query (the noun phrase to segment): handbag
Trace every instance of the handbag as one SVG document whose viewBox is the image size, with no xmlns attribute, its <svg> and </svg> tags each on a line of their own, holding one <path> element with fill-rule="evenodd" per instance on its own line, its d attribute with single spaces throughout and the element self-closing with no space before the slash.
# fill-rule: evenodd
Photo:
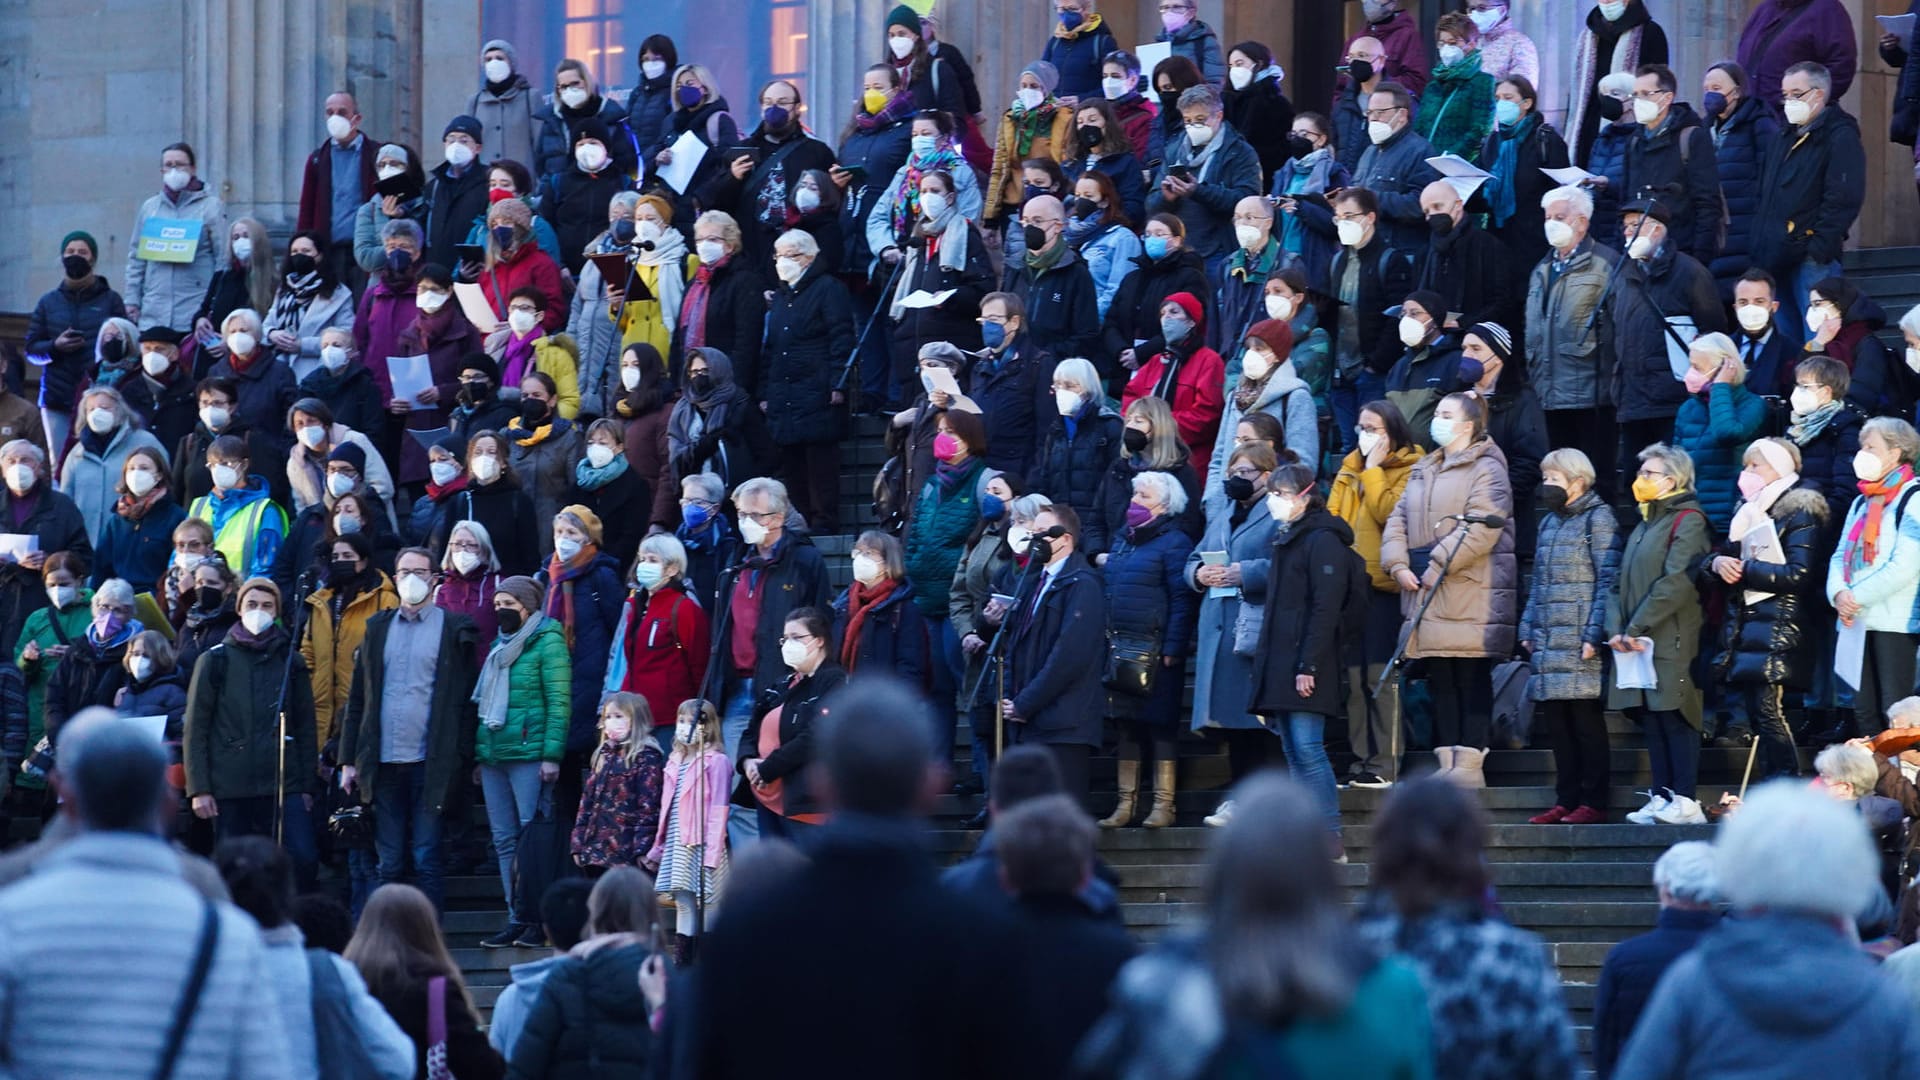
<svg viewBox="0 0 1920 1080">
<path fill-rule="evenodd" d="M 427 991 L 428 1018 L 427 1023 L 426 1080 L 455 1080 L 448 1064 L 448 1031 L 446 1017 L 446 994 L 447 980 L 445 976 L 435 976 L 429 979 Z"/>
<path fill-rule="evenodd" d="M 563 824 L 556 819 L 553 803 L 553 784 L 541 785 L 534 814 L 520 832 L 513 867 L 514 895 L 508 899 L 517 910 L 536 910 L 548 887 L 565 874 L 571 863 L 569 856 L 570 823 Z"/>
<path fill-rule="evenodd" d="M 1146 698 L 1152 695 L 1160 659 L 1157 648 L 1143 641 L 1110 637 L 1102 679 L 1103 685 L 1109 690 L 1132 697 Z"/>
<path fill-rule="evenodd" d="M 1242 598 L 1239 604 L 1232 629 L 1232 651 L 1235 656 L 1253 658 L 1259 655 L 1261 638 L 1264 626 L 1264 605 L 1252 603 Z"/>
</svg>

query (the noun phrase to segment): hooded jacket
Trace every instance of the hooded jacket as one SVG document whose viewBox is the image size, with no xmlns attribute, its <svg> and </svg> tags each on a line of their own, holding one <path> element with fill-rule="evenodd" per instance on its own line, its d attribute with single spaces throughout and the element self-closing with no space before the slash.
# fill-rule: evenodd
<svg viewBox="0 0 1920 1080">
<path fill-rule="evenodd" d="M 142 204 L 130 234 L 137 241 L 129 244 L 124 282 L 127 305 L 139 309 L 139 330 L 161 325 L 185 332 L 190 329 L 217 268 L 226 257 L 229 228 L 225 205 L 198 176 L 177 194 L 163 191 L 147 198 Z M 201 227 L 192 260 L 182 263 L 150 261 L 139 256 L 138 238 L 152 219 L 197 221 Z"/>
<path fill-rule="evenodd" d="M 548 971 L 514 1046 L 507 1074 L 510 1080 L 610 1080 L 645 1077 L 656 1041 L 649 1024 L 648 1009 L 636 978 L 649 953 L 638 943 L 601 948 L 583 957 L 567 957 Z"/>
<path fill-rule="evenodd" d="M 1518 577 L 1510 480 L 1505 456 L 1491 438 L 1483 437 L 1457 452 L 1433 451 L 1412 468 L 1404 494 L 1383 530 L 1380 562 L 1390 576 L 1410 567 L 1414 549 L 1430 548 L 1430 561 L 1421 582 L 1430 589 L 1439 584 L 1421 625 L 1407 643 L 1406 655 L 1416 657 L 1487 657 L 1503 659 L 1512 654 L 1517 616 Z M 1446 519 L 1455 514 L 1479 516 L 1494 515 L 1509 519 L 1500 530 Z M 1419 608 L 1421 594 L 1402 593 L 1402 615 L 1410 619 Z"/>
<path fill-rule="evenodd" d="M 296 656 L 289 658 L 291 644 L 287 632 L 276 624 L 257 642 L 232 635 L 203 654 L 196 665 L 189 686 L 183 730 L 183 759 L 188 797 L 211 793 L 216 799 L 273 796 L 282 766 L 276 755 L 279 742 L 274 721 L 274 703 L 279 702 L 284 679 L 289 736 L 284 753 L 286 792 L 312 794 L 322 785 L 313 766 L 319 760 L 308 667 Z"/>
<path fill-rule="evenodd" d="M 542 125 L 535 115 L 532 89 L 521 69 L 516 48 L 506 39 L 491 39 L 482 46 L 481 54 L 497 49 L 505 53 L 512 70 L 505 84 L 496 90 L 484 83 L 469 99 L 464 112 L 480 120 L 483 133 L 481 151 L 476 163 L 491 164 L 504 159 L 523 163 L 531 169 L 535 164 L 534 147 Z"/>
<path fill-rule="evenodd" d="M 667 445 L 675 486 L 687 476 L 706 471 L 718 475 L 729 490 L 748 478 L 766 474 L 776 459 L 765 416 L 747 390 L 737 385 L 734 366 L 726 353 L 708 348 L 703 353 L 713 387 L 702 398 L 689 390 L 676 401 L 668 418 Z"/>
<path fill-rule="evenodd" d="M 1354 532 L 1347 523 L 1322 508 L 1308 510 L 1286 527 L 1274 529 L 1258 655 L 1266 659 L 1258 670 L 1250 710 L 1266 717 L 1282 717 L 1299 711 L 1337 717 L 1346 711 L 1337 673 L 1344 667 L 1346 646 L 1359 638 L 1353 627 L 1359 615 L 1346 607 L 1366 567 L 1353 551 Z M 1296 676 L 1315 676 L 1311 694 L 1299 694 Z"/>
</svg>

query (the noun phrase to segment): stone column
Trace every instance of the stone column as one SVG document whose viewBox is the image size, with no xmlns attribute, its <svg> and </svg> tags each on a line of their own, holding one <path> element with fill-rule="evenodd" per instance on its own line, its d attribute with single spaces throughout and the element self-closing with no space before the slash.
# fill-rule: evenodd
<svg viewBox="0 0 1920 1080">
<path fill-rule="evenodd" d="M 859 96 L 864 70 L 889 55 L 885 44 L 884 21 L 888 9 L 862 0 L 811 0 L 808 10 L 808 122 L 817 138 L 837 147 L 838 136 L 850 118 L 854 100 Z"/>
<path fill-rule="evenodd" d="M 1699 83 L 1709 64 L 1732 58 L 1751 0 L 1645 0 L 1651 14 L 1667 35 L 1671 64 L 1680 83 L 1682 100 L 1697 101 Z M 1513 21 L 1535 41 L 1543 63 L 1539 88 L 1541 108 L 1548 121 L 1564 132 L 1572 89 L 1571 78 L 1578 61 L 1577 41 L 1595 4 L 1586 2 L 1535 2 L 1517 0 L 1512 9 Z"/>
</svg>

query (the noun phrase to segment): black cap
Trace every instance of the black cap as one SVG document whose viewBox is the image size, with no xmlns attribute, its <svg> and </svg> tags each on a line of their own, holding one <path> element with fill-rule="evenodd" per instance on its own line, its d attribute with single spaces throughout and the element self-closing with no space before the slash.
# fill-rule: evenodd
<svg viewBox="0 0 1920 1080">
<path fill-rule="evenodd" d="M 466 134 L 476 142 L 484 145 L 482 124 L 477 118 L 470 115 L 461 114 L 450 120 L 443 131 L 443 141 L 446 136 L 457 132 Z"/>
<path fill-rule="evenodd" d="M 1622 206 L 1621 213 L 1623 217 L 1628 214 L 1640 214 L 1651 218 L 1663 225 L 1671 225 L 1670 212 L 1665 204 L 1656 199 L 1646 198 L 1631 201 Z"/>
<path fill-rule="evenodd" d="M 157 343 L 175 346 L 179 346 L 185 337 L 184 333 L 162 325 L 156 325 L 140 331 L 138 337 L 139 343 Z"/>
</svg>

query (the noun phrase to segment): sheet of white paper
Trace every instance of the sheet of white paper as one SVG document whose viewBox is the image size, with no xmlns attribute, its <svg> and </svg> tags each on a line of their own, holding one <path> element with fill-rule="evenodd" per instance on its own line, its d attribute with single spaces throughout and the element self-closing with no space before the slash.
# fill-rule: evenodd
<svg viewBox="0 0 1920 1080">
<path fill-rule="evenodd" d="M 1876 16 L 1876 20 L 1884 32 L 1892 34 L 1899 38 L 1901 49 L 1910 51 L 1917 15 L 1909 13 L 1890 16 L 1883 15 Z"/>
<path fill-rule="evenodd" d="M 1453 153 L 1426 158 L 1428 164 L 1440 173 L 1442 179 L 1455 189 L 1463 201 L 1471 198 L 1474 192 L 1492 175 Z"/>
<path fill-rule="evenodd" d="M 23 555 L 39 551 L 39 541 L 36 534 L 0 533 L 0 562 L 18 562 Z"/>
<path fill-rule="evenodd" d="M 1199 553 L 1203 564 L 1211 566 L 1223 566 L 1228 564 L 1228 553 L 1224 551 L 1207 551 Z M 1233 586 L 1213 586 L 1208 589 L 1207 594 L 1208 598 L 1231 598 L 1237 596 L 1239 592 L 1238 588 Z"/>
<path fill-rule="evenodd" d="M 164 742 L 165 729 L 168 718 L 166 714 L 158 714 L 123 718 L 128 722 L 146 732 L 150 734 L 156 743 Z"/>
<path fill-rule="evenodd" d="M 1690 315 L 1667 316 L 1666 323 L 1672 332 L 1662 331 L 1662 338 L 1666 345 L 1670 370 L 1676 380 L 1684 378 L 1690 366 L 1690 345 L 1700 334 Z"/>
<path fill-rule="evenodd" d="M 410 410 L 433 407 L 419 404 L 415 399 L 418 394 L 433 385 L 428 355 L 422 355 L 407 357 L 389 357 L 388 362 L 394 398 L 408 404 Z"/>
<path fill-rule="evenodd" d="M 903 299 L 901 303 L 904 308 L 913 309 L 931 308 L 939 306 L 954 295 L 957 290 L 950 289 L 935 293 L 930 293 L 925 290 L 916 290 Z"/>
<path fill-rule="evenodd" d="M 694 130 L 689 129 L 669 147 L 672 160 L 667 164 L 657 166 L 655 178 L 669 185 L 677 192 L 685 194 L 685 189 L 710 149 Z"/>
<path fill-rule="evenodd" d="M 1781 564 L 1785 561 L 1783 548 L 1776 528 L 1770 519 L 1764 519 L 1739 539 L 1742 561 Z M 1749 606 L 1775 595 L 1770 592 L 1755 590 L 1744 590 L 1744 602 Z"/>
<path fill-rule="evenodd" d="M 1561 185 L 1576 185 L 1586 180 L 1594 178 L 1596 174 L 1575 166 L 1569 166 L 1561 168 L 1541 168 L 1541 172 Z"/>
<path fill-rule="evenodd" d="M 1644 648 L 1639 652 L 1613 652 L 1616 689 L 1632 689 L 1657 690 L 1657 678 L 1654 667 L 1654 652 L 1652 639 L 1643 637 L 1636 639 Z"/>
<path fill-rule="evenodd" d="M 1866 629 L 1863 621 L 1857 618 L 1851 627 L 1837 621 L 1837 634 L 1834 659 L 1834 674 L 1852 688 L 1858 689 L 1861 681 L 1864 659 L 1864 650 Z"/>
<path fill-rule="evenodd" d="M 939 367 L 929 367 L 923 370 L 932 384 L 931 391 L 946 394 L 955 399 L 963 397 L 964 395 L 952 371 Z"/>
<path fill-rule="evenodd" d="M 1139 62 L 1141 71 L 1146 79 L 1150 80 L 1156 65 L 1172 56 L 1172 42 L 1154 42 L 1139 45 L 1134 52 Z"/>
<path fill-rule="evenodd" d="M 476 283 L 456 283 L 454 287 L 455 298 L 461 306 L 462 312 L 478 332 L 484 335 L 491 333 L 502 325 L 480 285 Z"/>
</svg>

